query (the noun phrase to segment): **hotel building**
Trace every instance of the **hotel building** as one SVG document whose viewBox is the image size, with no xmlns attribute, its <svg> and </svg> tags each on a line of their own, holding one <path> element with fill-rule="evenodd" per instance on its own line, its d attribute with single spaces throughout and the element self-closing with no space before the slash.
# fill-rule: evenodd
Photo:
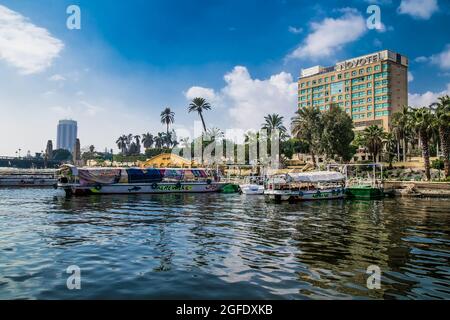
<svg viewBox="0 0 450 320">
<path fill-rule="evenodd" d="M 370 125 L 378 125 L 383 127 L 386 131 L 390 131 L 391 119 L 392 114 L 398 111 L 404 106 L 408 105 L 408 82 L 407 77 L 408 59 L 404 56 L 388 50 L 379 52 L 339 62 L 334 66 L 328 67 L 316 66 L 302 70 L 298 82 L 298 108 L 316 107 L 323 111 L 329 109 L 331 105 L 339 106 L 347 112 L 354 121 L 356 130 L 361 130 Z"/>
</svg>

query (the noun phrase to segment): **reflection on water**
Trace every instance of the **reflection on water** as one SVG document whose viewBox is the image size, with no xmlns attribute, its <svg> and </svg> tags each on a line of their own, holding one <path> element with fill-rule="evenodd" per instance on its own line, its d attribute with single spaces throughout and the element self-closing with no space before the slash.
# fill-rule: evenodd
<svg viewBox="0 0 450 320">
<path fill-rule="evenodd" d="M 56 195 L 55 190 L 19 189 L 0 189 L 0 298 L 52 299 L 65 298 L 213 298 L 340 299 L 450 299 L 449 199 L 388 199 L 381 201 L 331 201 L 276 205 L 267 203 L 260 197 L 215 194 L 201 195 L 156 195 L 98 196 L 65 198 Z M 69 291 L 66 287 L 66 267 L 77 264 L 81 269 L 82 290 Z M 369 290 L 366 286 L 368 265 L 378 265 L 382 272 L 381 290 Z"/>
</svg>

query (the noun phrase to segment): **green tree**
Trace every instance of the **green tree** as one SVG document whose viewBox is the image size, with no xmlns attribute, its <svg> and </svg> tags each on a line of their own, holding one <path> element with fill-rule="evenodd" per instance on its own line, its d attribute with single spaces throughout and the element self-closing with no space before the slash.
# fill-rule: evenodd
<svg viewBox="0 0 450 320">
<path fill-rule="evenodd" d="M 356 150 L 351 144 L 355 137 L 354 130 L 354 125 L 352 120 L 345 111 L 338 107 L 332 107 L 322 114 L 323 130 L 321 137 L 321 148 L 328 158 L 336 156 L 340 157 L 343 161 L 347 162 L 351 160 Z"/>
<path fill-rule="evenodd" d="M 199 97 L 195 97 L 189 105 L 188 110 L 189 114 L 191 112 L 197 112 L 199 115 L 201 119 L 203 126 L 204 132 L 206 133 L 207 131 L 205 122 L 203 116 L 203 112 L 211 109 L 211 105 L 203 98 Z"/>
<path fill-rule="evenodd" d="M 363 130 L 358 138 L 360 144 L 366 148 L 372 156 L 372 159 L 377 163 L 379 160 L 379 156 L 381 153 L 386 137 L 386 132 L 380 127 L 376 125 L 373 125 L 368 127 Z"/>
<path fill-rule="evenodd" d="M 433 116 L 430 110 L 426 107 L 422 107 L 411 112 L 410 117 L 410 122 L 415 131 L 418 135 L 420 140 L 422 152 L 422 156 L 424 160 L 425 173 L 427 180 L 431 180 L 430 165 L 430 152 L 429 148 L 430 134 L 433 128 Z"/>
<path fill-rule="evenodd" d="M 275 114 L 270 114 L 264 117 L 265 121 L 262 125 L 262 129 L 268 130 L 267 131 L 268 136 L 271 136 L 272 131 L 277 130 L 281 133 L 279 134 L 285 133 L 287 130 L 283 124 L 283 119 L 284 117 L 274 113 Z"/>
<path fill-rule="evenodd" d="M 302 108 L 297 110 L 296 115 L 292 118 L 291 127 L 292 132 L 293 136 L 297 138 L 306 142 L 309 146 L 309 152 L 312 158 L 313 164 L 316 168 L 317 166 L 315 156 L 321 153 L 321 137 L 323 130 L 323 125 L 321 112 L 315 106 L 310 108 Z"/>
<path fill-rule="evenodd" d="M 160 116 L 161 118 L 161 123 L 166 125 L 166 133 L 169 134 L 169 126 L 174 123 L 175 119 L 174 120 L 175 113 L 171 111 L 172 110 L 168 107 L 162 111 Z"/>
<path fill-rule="evenodd" d="M 142 142 L 145 149 L 152 148 L 152 147 L 154 143 L 154 139 L 153 135 L 149 133 L 144 133 L 146 134 L 142 134 Z"/>
<path fill-rule="evenodd" d="M 126 155 L 127 151 L 127 140 L 128 140 L 126 135 L 121 135 L 116 141 L 116 143 L 118 147 L 122 152 L 123 155 Z"/>
<path fill-rule="evenodd" d="M 410 115 L 410 107 L 404 106 L 401 111 L 393 114 L 392 119 L 392 131 L 395 136 L 397 140 L 397 159 L 400 160 L 400 144 L 401 142 L 402 156 L 402 160 L 406 162 L 407 144 L 408 146 L 407 139 L 410 129 L 409 123 Z"/>
<path fill-rule="evenodd" d="M 53 150 L 52 156 L 52 160 L 61 161 L 66 161 L 71 159 L 72 157 L 72 156 L 71 152 L 65 149 L 55 149 L 57 150 Z"/>
<path fill-rule="evenodd" d="M 433 103 L 430 107 L 435 108 L 436 124 L 438 129 L 442 153 L 443 151 L 444 169 L 445 177 L 450 177 L 450 96 L 447 95 L 442 97 L 438 98 L 438 102 Z"/>
</svg>

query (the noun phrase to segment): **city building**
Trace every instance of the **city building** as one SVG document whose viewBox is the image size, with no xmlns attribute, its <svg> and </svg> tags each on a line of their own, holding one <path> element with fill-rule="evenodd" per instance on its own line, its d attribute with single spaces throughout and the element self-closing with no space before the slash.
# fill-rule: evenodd
<svg viewBox="0 0 450 320">
<path fill-rule="evenodd" d="M 67 150 L 71 152 L 74 150 L 77 137 L 77 122 L 72 120 L 60 120 L 58 124 L 57 131 L 57 149 L 63 149 Z"/>
<path fill-rule="evenodd" d="M 321 110 L 328 110 L 332 105 L 340 107 L 346 111 L 354 121 L 356 130 L 361 130 L 371 125 L 378 125 L 383 127 L 386 131 L 390 131 L 391 119 L 392 114 L 398 111 L 404 106 L 408 106 L 408 82 L 407 77 L 408 61 L 407 57 L 388 50 L 382 51 L 338 62 L 335 66 L 328 67 L 316 66 L 302 70 L 298 82 L 298 108 L 317 107 Z"/>
</svg>

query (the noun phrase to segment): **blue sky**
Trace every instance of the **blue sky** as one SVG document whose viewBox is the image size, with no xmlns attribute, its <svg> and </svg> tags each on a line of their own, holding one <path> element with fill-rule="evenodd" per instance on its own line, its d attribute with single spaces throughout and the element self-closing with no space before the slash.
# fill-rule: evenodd
<svg viewBox="0 0 450 320">
<path fill-rule="evenodd" d="M 0 146 L 0 155 L 13 155 L 18 148 L 35 152 L 42 150 L 48 139 L 55 139 L 57 119 L 72 118 L 79 121 L 79 135 L 82 146 L 93 144 L 99 149 L 114 147 L 115 138 L 123 133 L 155 132 L 165 130 L 159 122 L 159 112 L 168 105 L 176 112 L 176 129 L 187 135 L 197 117 L 185 111 L 190 97 L 203 94 L 215 107 L 205 115 L 208 127 L 249 129 L 257 127 L 268 112 L 277 112 L 289 119 L 296 110 L 295 81 L 301 69 L 317 64 L 332 65 L 340 60 L 384 49 L 391 49 L 409 57 L 411 75 L 409 84 L 410 104 L 426 104 L 450 89 L 450 2 L 443 0 L 360 0 L 346 1 L 256 0 L 124 1 L 0 0 L 0 89 L 0 135 L 12 137 Z M 381 30 L 368 30 L 365 24 L 367 7 L 374 3 L 381 7 Z M 81 8 L 81 30 L 69 30 L 66 26 L 66 8 L 73 3 Z"/>
</svg>

